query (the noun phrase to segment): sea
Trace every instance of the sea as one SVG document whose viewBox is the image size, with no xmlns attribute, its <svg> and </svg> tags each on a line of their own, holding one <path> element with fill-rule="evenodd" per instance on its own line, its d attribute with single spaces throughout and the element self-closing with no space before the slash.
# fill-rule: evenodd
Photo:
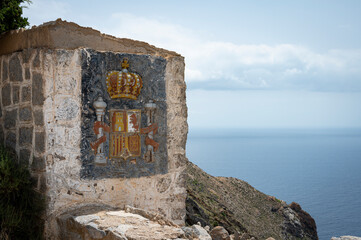
<svg viewBox="0 0 361 240">
<path fill-rule="evenodd" d="M 190 128 L 188 136 L 187 147 L 187 155 L 188 159 L 213 176 L 235 177 L 247 182 L 260 191 L 289 203 L 296 202 L 315 219 L 320 240 L 329 240 L 334 236 L 352 235 L 361 237 L 361 129 L 217 129 L 194 129 Z"/>
</svg>

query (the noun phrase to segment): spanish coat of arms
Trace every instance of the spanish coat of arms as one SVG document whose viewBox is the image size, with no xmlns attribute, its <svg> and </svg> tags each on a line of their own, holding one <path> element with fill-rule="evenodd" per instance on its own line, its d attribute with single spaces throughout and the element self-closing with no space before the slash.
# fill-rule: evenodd
<svg viewBox="0 0 361 240">
<path fill-rule="evenodd" d="M 141 127 L 141 119 L 142 113 L 141 109 L 109 109 L 110 126 L 104 123 L 104 119 L 106 104 L 100 96 L 93 104 L 97 115 L 97 120 L 94 124 L 94 131 L 97 136 L 97 140 L 90 144 L 96 156 L 95 163 L 99 165 L 107 163 L 107 159 L 114 159 L 119 158 L 125 160 L 131 157 L 137 157 L 141 156 L 142 134 L 146 135 L 144 138 L 144 143 L 146 146 L 146 150 L 142 157 L 146 162 L 150 162 L 154 161 L 154 152 L 157 151 L 159 144 L 153 138 L 157 131 L 158 127 L 156 123 L 153 123 L 153 115 L 157 105 L 151 100 L 145 104 L 145 113 L 147 116 L 147 126 Z M 137 100 L 143 86 L 141 77 L 137 74 L 128 72 L 128 59 L 124 58 L 122 64 L 122 71 L 112 71 L 107 73 L 106 83 L 109 96 L 113 99 L 118 98 L 125 98 L 133 100 Z M 108 158 L 105 153 L 103 145 L 107 140 L 106 136 L 103 132 L 109 132 L 109 149 Z"/>
</svg>

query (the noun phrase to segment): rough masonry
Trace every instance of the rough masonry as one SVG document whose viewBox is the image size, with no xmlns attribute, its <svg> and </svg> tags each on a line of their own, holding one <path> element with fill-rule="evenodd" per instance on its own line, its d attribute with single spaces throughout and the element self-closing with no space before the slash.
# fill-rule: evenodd
<svg viewBox="0 0 361 240">
<path fill-rule="evenodd" d="M 185 149 L 188 127 L 184 75 L 184 59 L 179 54 L 152 46 L 146 43 L 104 35 L 93 29 L 81 27 L 75 24 L 59 20 L 26 30 L 12 31 L 0 36 L 0 60 L 1 78 L 0 141 L 16 152 L 19 162 L 28 166 L 37 184 L 36 188 L 47 196 L 47 204 L 45 233 L 47 238 L 57 238 L 59 229 L 57 223 L 58 217 L 72 211 L 104 206 L 121 209 L 127 205 L 157 212 L 178 224 L 184 224 L 186 195 L 184 173 L 186 160 Z M 122 96 L 129 90 L 127 85 L 123 85 L 123 72 L 136 75 L 129 75 L 129 85 L 138 75 L 142 82 L 142 87 L 137 98 L 112 98 L 110 94 Z M 96 106 L 102 106 L 106 104 L 102 117 L 98 119 Z M 98 153 L 103 153 L 103 161 L 97 162 Z M 93 105 L 100 98 L 101 105 Z M 108 75 L 113 72 L 117 73 L 116 77 Z M 137 91 L 132 84 L 131 90 Z"/>
</svg>

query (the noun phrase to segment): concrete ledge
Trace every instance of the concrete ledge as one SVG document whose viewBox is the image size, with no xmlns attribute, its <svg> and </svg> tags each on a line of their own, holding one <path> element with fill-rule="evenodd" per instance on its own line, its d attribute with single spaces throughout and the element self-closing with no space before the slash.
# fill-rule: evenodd
<svg viewBox="0 0 361 240">
<path fill-rule="evenodd" d="M 48 22 L 30 29 L 22 29 L 10 31 L 0 35 L 0 55 L 7 54 L 29 48 L 39 48 L 62 49 L 72 50 L 80 47 L 89 48 L 100 51 L 110 51 L 137 54 L 142 54 L 157 55 L 166 58 L 177 56 L 181 56 L 175 52 L 155 47 L 147 43 L 124 38 L 117 38 L 113 36 L 104 34 L 91 28 L 83 27 L 71 22 L 67 22 L 60 19 L 55 20 L 57 21 Z"/>
</svg>

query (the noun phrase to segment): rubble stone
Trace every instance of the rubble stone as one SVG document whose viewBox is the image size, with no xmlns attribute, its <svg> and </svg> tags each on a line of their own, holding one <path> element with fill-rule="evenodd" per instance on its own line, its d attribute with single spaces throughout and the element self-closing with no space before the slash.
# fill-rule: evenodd
<svg viewBox="0 0 361 240">
<path fill-rule="evenodd" d="M 4 116 L 4 128 L 6 129 L 10 129 L 15 127 L 16 125 L 17 120 L 17 116 L 18 110 L 16 109 L 12 109 L 14 110 L 6 110 Z"/>
<path fill-rule="evenodd" d="M 21 165 L 22 164 L 26 166 L 30 165 L 29 164 L 29 161 L 31 153 L 30 150 L 26 149 L 22 149 L 21 151 L 20 149 L 20 155 L 19 160 Z"/>
<path fill-rule="evenodd" d="M 20 108 L 19 113 L 19 120 L 22 121 L 31 121 L 32 119 L 32 112 L 31 107 L 27 106 L 28 107 L 24 107 Z"/>
<path fill-rule="evenodd" d="M 9 83 L 8 83 L 4 85 L 2 89 L 2 102 L 3 106 L 9 106 L 11 103 L 11 87 Z"/>
<path fill-rule="evenodd" d="M 221 226 L 217 226 L 211 230 L 210 234 L 212 238 L 212 240 L 230 240 L 230 237 L 228 231 L 223 227 Z"/>
<path fill-rule="evenodd" d="M 30 86 L 23 86 L 21 89 L 21 101 L 23 102 L 27 102 L 31 100 L 31 90 Z"/>
<path fill-rule="evenodd" d="M 20 90 L 19 86 L 13 86 L 12 89 L 13 93 L 12 94 L 13 100 L 13 104 L 17 104 L 19 103 L 20 95 Z"/>
<path fill-rule="evenodd" d="M 23 77 L 22 72 L 23 74 L 23 69 L 21 65 L 20 61 L 17 55 L 17 53 L 10 58 L 9 65 L 9 73 L 10 81 L 15 82 L 21 82 L 23 81 Z"/>
<path fill-rule="evenodd" d="M 33 73 L 32 84 L 32 101 L 33 105 L 43 105 L 44 101 L 43 86 L 43 79 L 41 74 L 37 73 Z"/>
<path fill-rule="evenodd" d="M 22 146 L 28 144 L 32 144 L 33 131 L 33 127 L 21 127 L 19 130 L 19 144 Z"/>
</svg>

